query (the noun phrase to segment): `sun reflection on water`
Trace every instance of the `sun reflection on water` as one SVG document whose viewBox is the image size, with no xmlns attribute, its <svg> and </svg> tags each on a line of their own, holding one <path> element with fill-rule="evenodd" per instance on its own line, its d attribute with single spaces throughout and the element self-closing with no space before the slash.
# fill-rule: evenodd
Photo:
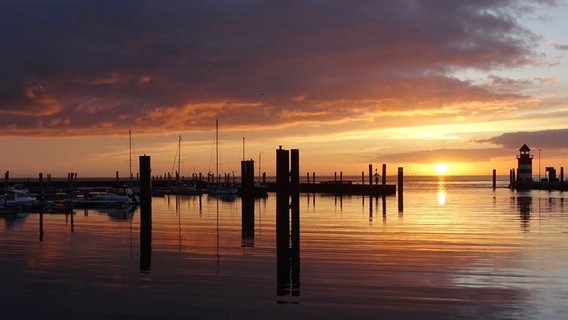
<svg viewBox="0 0 568 320">
<path fill-rule="evenodd" d="M 443 180 L 439 180 L 438 183 L 438 193 L 437 191 L 438 204 L 443 205 L 447 204 L 446 203 L 446 194 L 445 181 Z"/>
</svg>

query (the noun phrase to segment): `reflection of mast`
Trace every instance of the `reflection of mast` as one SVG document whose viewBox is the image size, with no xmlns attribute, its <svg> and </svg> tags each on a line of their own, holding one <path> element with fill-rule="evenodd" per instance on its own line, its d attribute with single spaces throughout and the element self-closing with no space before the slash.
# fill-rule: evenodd
<svg viewBox="0 0 568 320">
<path fill-rule="evenodd" d="M 220 261 L 219 239 L 219 198 L 216 198 L 216 243 L 217 263 L 216 274 L 217 276 L 219 275 Z"/>
</svg>

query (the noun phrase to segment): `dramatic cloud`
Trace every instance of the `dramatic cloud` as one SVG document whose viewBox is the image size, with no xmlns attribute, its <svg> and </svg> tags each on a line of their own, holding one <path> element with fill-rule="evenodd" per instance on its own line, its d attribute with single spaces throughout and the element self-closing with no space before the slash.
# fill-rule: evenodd
<svg viewBox="0 0 568 320">
<path fill-rule="evenodd" d="M 527 144 L 531 148 L 562 149 L 568 149 L 568 129 L 560 129 L 556 130 L 548 130 L 533 132 L 519 132 L 505 133 L 499 136 L 484 140 L 479 142 L 488 142 L 501 145 L 505 148 L 520 148 L 523 144 Z"/>
<path fill-rule="evenodd" d="M 342 2 L 316 1 L 107 1 L 45 1 L 5 0 L 0 15 L 0 116 L 0 135 L 108 134 L 129 128 L 155 132 L 166 130 L 194 130 L 212 127 L 212 119 L 219 117 L 230 127 L 280 127 L 298 123 L 335 122 L 379 116 L 383 113 L 462 108 L 495 109 L 496 105 L 527 102 L 530 98 L 520 92 L 525 80 L 491 78 L 494 87 L 455 77 L 455 72 L 462 70 L 484 71 L 538 64 L 543 57 L 535 49 L 538 38 L 520 24 L 522 16 L 539 6 L 554 5 L 555 1 L 375 1 Z M 563 45 L 553 42 L 553 46 L 563 50 Z"/>
</svg>

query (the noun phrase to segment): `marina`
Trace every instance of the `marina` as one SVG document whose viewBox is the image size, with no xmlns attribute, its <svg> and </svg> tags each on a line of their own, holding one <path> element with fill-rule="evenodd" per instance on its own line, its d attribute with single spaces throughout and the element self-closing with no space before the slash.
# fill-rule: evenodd
<svg viewBox="0 0 568 320">
<path fill-rule="evenodd" d="M 32 213 L 0 218 L 0 269 L 4 276 L 0 297 L 4 301 L 3 315 L 22 319 L 55 318 L 113 319 L 124 318 L 152 319 L 158 316 L 173 319 L 199 318 L 204 319 L 222 318 L 279 319 L 344 318 L 375 319 L 379 317 L 406 319 L 441 318 L 478 319 L 480 315 L 492 319 L 563 319 L 568 311 L 564 303 L 568 286 L 568 249 L 565 240 L 566 193 L 533 190 L 521 193 L 507 189 L 507 178 L 499 176 L 496 190 L 491 188 L 490 177 L 409 177 L 405 181 L 404 209 L 400 212 L 395 196 L 379 197 L 355 195 L 300 194 L 298 200 L 300 219 L 298 260 L 289 260 L 295 278 L 278 275 L 277 230 L 277 197 L 275 193 L 253 200 L 252 216 L 240 197 L 228 202 L 210 195 L 166 195 L 152 198 L 151 243 L 143 236 L 141 207 L 130 213 L 108 213 L 101 209 L 74 209 L 72 215 Z M 34 301 L 34 307 L 29 309 L 27 301 Z"/>
</svg>

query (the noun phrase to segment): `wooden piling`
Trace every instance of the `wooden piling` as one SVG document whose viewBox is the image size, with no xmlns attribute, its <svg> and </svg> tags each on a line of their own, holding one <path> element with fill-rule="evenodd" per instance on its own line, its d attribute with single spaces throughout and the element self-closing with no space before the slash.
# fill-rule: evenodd
<svg viewBox="0 0 568 320">
<path fill-rule="evenodd" d="M 386 164 L 382 164 L 382 185 L 386 185 Z"/>
<path fill-rule="evenodd" d="M 560 191 L 563 191 L 564 189 L 564 168 L 562 167 L 560 167 Z"/>
<path fill-rule="evenodd" d="M 241 161 L 241 188 L 243 196 L 254 196 L 254 160 L 249 160 L 247 161 Z"/>
<path fill-rule="evenodd" d="M 298 297 L 300 285 L 299 266 L 300 217 L 299 210 L 299 150 L 293 149 L 289 152 L 280 147 L 277 151 L 276 185 L 277 185 L 276 235 L 277 245 L 276 251 L 277 255 L 277 296 L 284 296 L 289 295 Z M 290 210 L 291 212 L 291 224 L 290 221 Z"/>
<path fill-rule="evenodd" d="M 152 191 L 151 170 L 151 160 L 150 156 L 139 156 L 140 186 L 140 263 L 139 268 L 141 272 L 150 272 L 151 264 L 151 247 L 152 215 L 152 209 L 151 204 L 152 200 L 151 195 Z"/>
<path fill-rule="evenodd" d="M 369 185 L 372 185 L 373 184 L 372 177 L 373 176 L 372 169 L 372 164 L 369 164 Z"/>
<path fill-rule="evenodd" d="M 401 197 L 403 193 L 403 167 L 398 167 L 398 192 Z"/>
<path fill-rule="evenodd" d="M 44 234 L 43 227 L 43 218 L 44 200 L 43 179 L 43 173 L 39 173 L 38 182 L 39 180 L 39 198 L 40 202 L 39 223 L 39 241 L 42 242 L 43 240 L 43 232 Z"/>
<path fill-rule="evenodd" d="M 9 181 L 9 171 L 7 171 L 5 172 L 4 181 L 4 207 L 8 206 L 7 205 L 7 197 Z"/>
<path fill-rule="evenodd" d="M 255 190 L 254 185 L 254 160 L 249 160 L 247 161 L 241 161 L 241 188 L 242 202 L 241 200 L 242 208 L 242 234 L 241 238 L 242 240 L 241 247 L 254 247 L 254 217 L 255 213 L 254 206 L 254 194 Z"/>
<path fill-rule="evenodd" d="M 364 171 L 362 171 L 361 175 L 362 181 L 363 186 L 365 184 Z"/>
<path fill-rule="evenodd" d="M 492 178 L 493 183 L 492 186 L 493 184 L 493 189 L 496 189 L 496 169 L 493 169 L 492 173 L 494 174 L 492 174 L 493 180 Z"/>
<path fill-rule="evenodd" d="M 398 167 L 398 201 L 399 213 L 402 213 L 403 211 L 403 167 Z"/>
<path fill-rule="evenodd" d="M 283 150 L 281 146 L 276 151 L 276 187 L 277 191 L 276 198 L 277 205 L 276 212 L 276 243 L 277 265 L 277 295 L 282 296 L 286 294 L 286 286 L 289 282 L 290 276 L 290 255 L 289 242 L 290 238 L 289 229 L 289 150 Z"/>
<path fill-rule="evenodd" d="M 292 257 L 299 255 L 299 251 L 300 231 L 300 215 L 299 192 L 299 149 L 291 149 L 291 160 L 290 183 L 291 207 L 291 239 Z M 340 179 L 342 179 L 342 173 L 340 173 Z"/>
</svg>

